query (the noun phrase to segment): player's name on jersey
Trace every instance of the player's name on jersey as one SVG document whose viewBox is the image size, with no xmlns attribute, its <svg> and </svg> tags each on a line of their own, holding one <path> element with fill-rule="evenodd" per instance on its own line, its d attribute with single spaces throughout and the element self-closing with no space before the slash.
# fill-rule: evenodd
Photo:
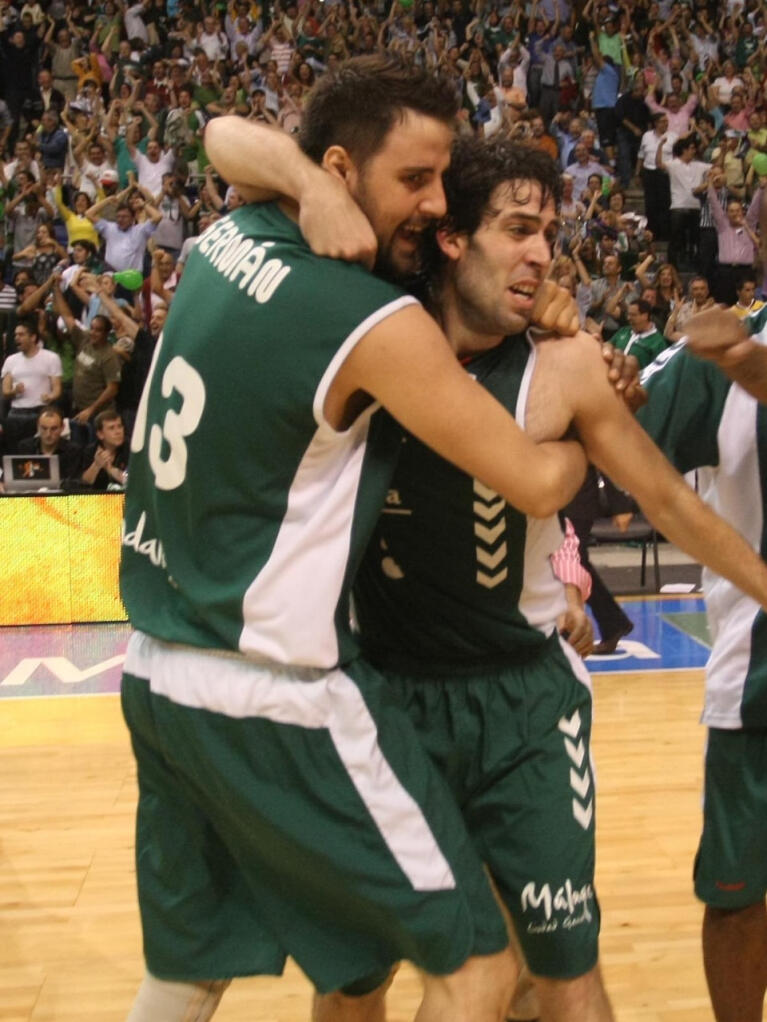
<svg viewBox="0 0 767 1022">
<path fill-rule="evenodd" d="M 268 302 L 291 271 L 279 258 L 267 258 L 269 248 L 275 245 L 273 241 L 259 242 L 242 234 L 233 221 L 228 217 L 217 222 L 205 231 L 198 241 L 197 248 L 227 281 L 237 285 L 240 290 L 247 290 L 247 294 L 260 304 Z"/>
</svg>

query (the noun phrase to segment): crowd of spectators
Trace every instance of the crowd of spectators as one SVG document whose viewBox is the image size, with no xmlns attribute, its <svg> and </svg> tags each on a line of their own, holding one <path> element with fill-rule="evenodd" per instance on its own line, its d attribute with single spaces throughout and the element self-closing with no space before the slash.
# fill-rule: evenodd
<svg viewBox="0 0 767 1022">
<path fill-rule="evenodd" d="M 0 0 L 0 339 L 2 343 L 3 451 L 13 454 L 32 438 L 41 441 L 41 416 L 61 415 L 61 437 L 82 455 L 73 476 L 82 485 L 104 487 L 125 482 L 125 448 L 153 351 L 193 241 L 211 222 L 240 204 L 235 190 L 216 178 L 206 157 L 203 132 L 209 119 L 231 113 L 295 134 L 300 126 L 304 101 L 315 79 L 347 57 L 387 49 L 451 77 L 462 103 L 458 130 L 486 137 L 498 131 L 545 151 L 561 166 L 564 196 L 552 275 L 575 294 L 585 327 L 648 361 L 682 334 L 686 318 L 716 300 L 748 313 L 764 292 L 761 220 L 767 221 L 767 140 L 766 15 L 763 0 L 611 0 L 393 0 L 277 0 L 261 5 L 255 0 L 25 0 Z M 117 446 L 104 413 L 124 431 Z"/>
</svg>

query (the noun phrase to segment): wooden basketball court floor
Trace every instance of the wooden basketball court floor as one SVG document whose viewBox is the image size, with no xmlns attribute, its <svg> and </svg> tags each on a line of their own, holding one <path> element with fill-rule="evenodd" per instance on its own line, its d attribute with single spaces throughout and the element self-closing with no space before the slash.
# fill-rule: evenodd
<svg viewBox="0 0 767 1022">
<path fill-rule="evenodd" d="M 120 1022 L 125 1018 L 143 971 L 133 869 L 133 818 L 136 796 L 134 767 L 116 693 L 75 695 L 99 667 L 68 675 L 63 661 L 38 664 L 38 672 L 50 666 L 58 677 L 55 694 L 26 697 L 24 679 L 33 677 L 35 662 L 27 658 L 14 672 L 1 665 L 0 694 L 11 698 L 0 698 L 0 1021 L 10 1022 Z M 698 724 L 702 695 L 701 656 L 682 655 L 699 666 L 664 668 L 668 658 L 652 650 L 658 643 L 652 615 L 668 618 L 663 600 L 632 606 L 650 621 L 648 635 L 636 630 L 630 655 L 600 664 L 594 678 L 596 716 L 593 747 L 597 768 L 597 885 L 602 907 L 601 955 L 606 981 L 619 1022 L 708 1022 L 712 1019 L 700 959 L 699 936 L 701 908 L 692 894 L 691 867 L 699 830 L 704 731 Z M 309 984 L 291 963 L 283 978 L 235 981 L 215 1017 L 223 1022 L 301 1022 L 308 1018 Z M 412 1020 L 418 1001 L 418 977 L 406 966 L 399 974 L 390 997 L 390 1022 Z M 7 650 L 18 629 L 0 629 L 0 643 Z M 118 658 L 105 658 L 103 640 L 99 655 L 113 673 Z M 124 629 L 100 625 L 119 637 L 124 649 Z M 47 629 L 36 629 L 43 647 L 51 637 Z M 36 633 L 24 638 L 38 643 Z"/>
</svg>

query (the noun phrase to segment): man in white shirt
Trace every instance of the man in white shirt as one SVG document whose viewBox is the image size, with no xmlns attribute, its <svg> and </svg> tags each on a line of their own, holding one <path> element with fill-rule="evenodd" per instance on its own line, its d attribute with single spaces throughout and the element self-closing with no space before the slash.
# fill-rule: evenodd
<svg viewBox="0 0 767 1022">
<path fill-rule="evenodd" d="M 148 31 L 143 16 L 150 4 L 151 0 L 141 0 L 141 2 L 133 4 L 125 9 L 124 14 L 124 19 L 126 36 L 129 41 L 138 38 L 144 43 L 148 45 L 149 41 Z"/>
<path fill-rule="evenodd" d="M 226 59 L 229 49 L 229 41 L 225 33 L 221 30 L 216 18 L 206 15 L 198 32 L 197 43 L 204 51 L 209 60 L 214 63 Z"/>
<path fill-rule="evenodd" d="M 62 366 L 59 355 L 44 348 L 41 343 L 35 318 L 19 320 L 15 328 L 14 337 L 18 351 L 6 358 L 2 370 L 2 390 L 5 400 L 10 403 L 4 426 L 5 450 L 14 451 L 19 441 L 35 433 L 37 417 L 42 407 L 57 400 L 61 394 Z"/>
<path fill-rule="evenodd" d="M 700 196 L 705 193 L 707 186 L 707 175 L 712 165 L 695 159 L 696 147 L 693 137 L 679 138 L 672 147 L 672 159 L 666 162 L 663 156 L 666 140 L 665 135 L 660 139 L 656 152 L 656 162 L 658 170 L 668 175 L 670 184 L 670 235 L 668 255 L 669 261 L 680 270 L 696 264 L 700 223 Z"/>
<path fill-rule="evenodd" d="M 649 229 L 656 240 L 667 240 L 669 235 L 670 188 L 668 175 L 657 167 L 657 152 L 662 139 L 665 138 L 662 151 L 664 160 L 670 160 L 672 156 L 672 148 L 677 136 L 668 130 L 668 116 L 664 113 L 658 113 L 653 116 L 653 127 L 642 135 L 638 156 L 638 173 L 641 177 L 644 191 L 645 211 Z"/>
<path fill-rule="evenodd" d="M 145 155 L 132 143 L 128 143 L 128 150 L 137 168 L 139 185 L 147 190 L 156 198 L 162 191 L 162 181 L 164 174 L 173 172 L 175 161 L 175 155 L 172 149 L 164 151 L 156 140 L 150 140 L 147 145 Z"/>
</svg>

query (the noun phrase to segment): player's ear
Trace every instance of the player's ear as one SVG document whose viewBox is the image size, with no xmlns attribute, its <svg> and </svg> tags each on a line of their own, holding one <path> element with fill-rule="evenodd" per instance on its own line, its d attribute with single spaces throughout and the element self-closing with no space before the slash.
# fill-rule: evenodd
<svg viewBox="0 0 767 1022">
<path fill-rule="evenodd" d="M 454 231 L 449 226 L 445 226 L 438 229 L 435 236 L 439 249 L 445 257 L 453 261 L 457 261 L 464 253 L 468 240 L 464 233 Z"/>
<path fill-rule="evenodd" d="M 357 175 L 357 168 L 349 153 L 342 145 L 332 145 L 325 151 L 322 161 L 323 168 L 343 180 L 350 188 L 353 184 Z"/>
</svg>

